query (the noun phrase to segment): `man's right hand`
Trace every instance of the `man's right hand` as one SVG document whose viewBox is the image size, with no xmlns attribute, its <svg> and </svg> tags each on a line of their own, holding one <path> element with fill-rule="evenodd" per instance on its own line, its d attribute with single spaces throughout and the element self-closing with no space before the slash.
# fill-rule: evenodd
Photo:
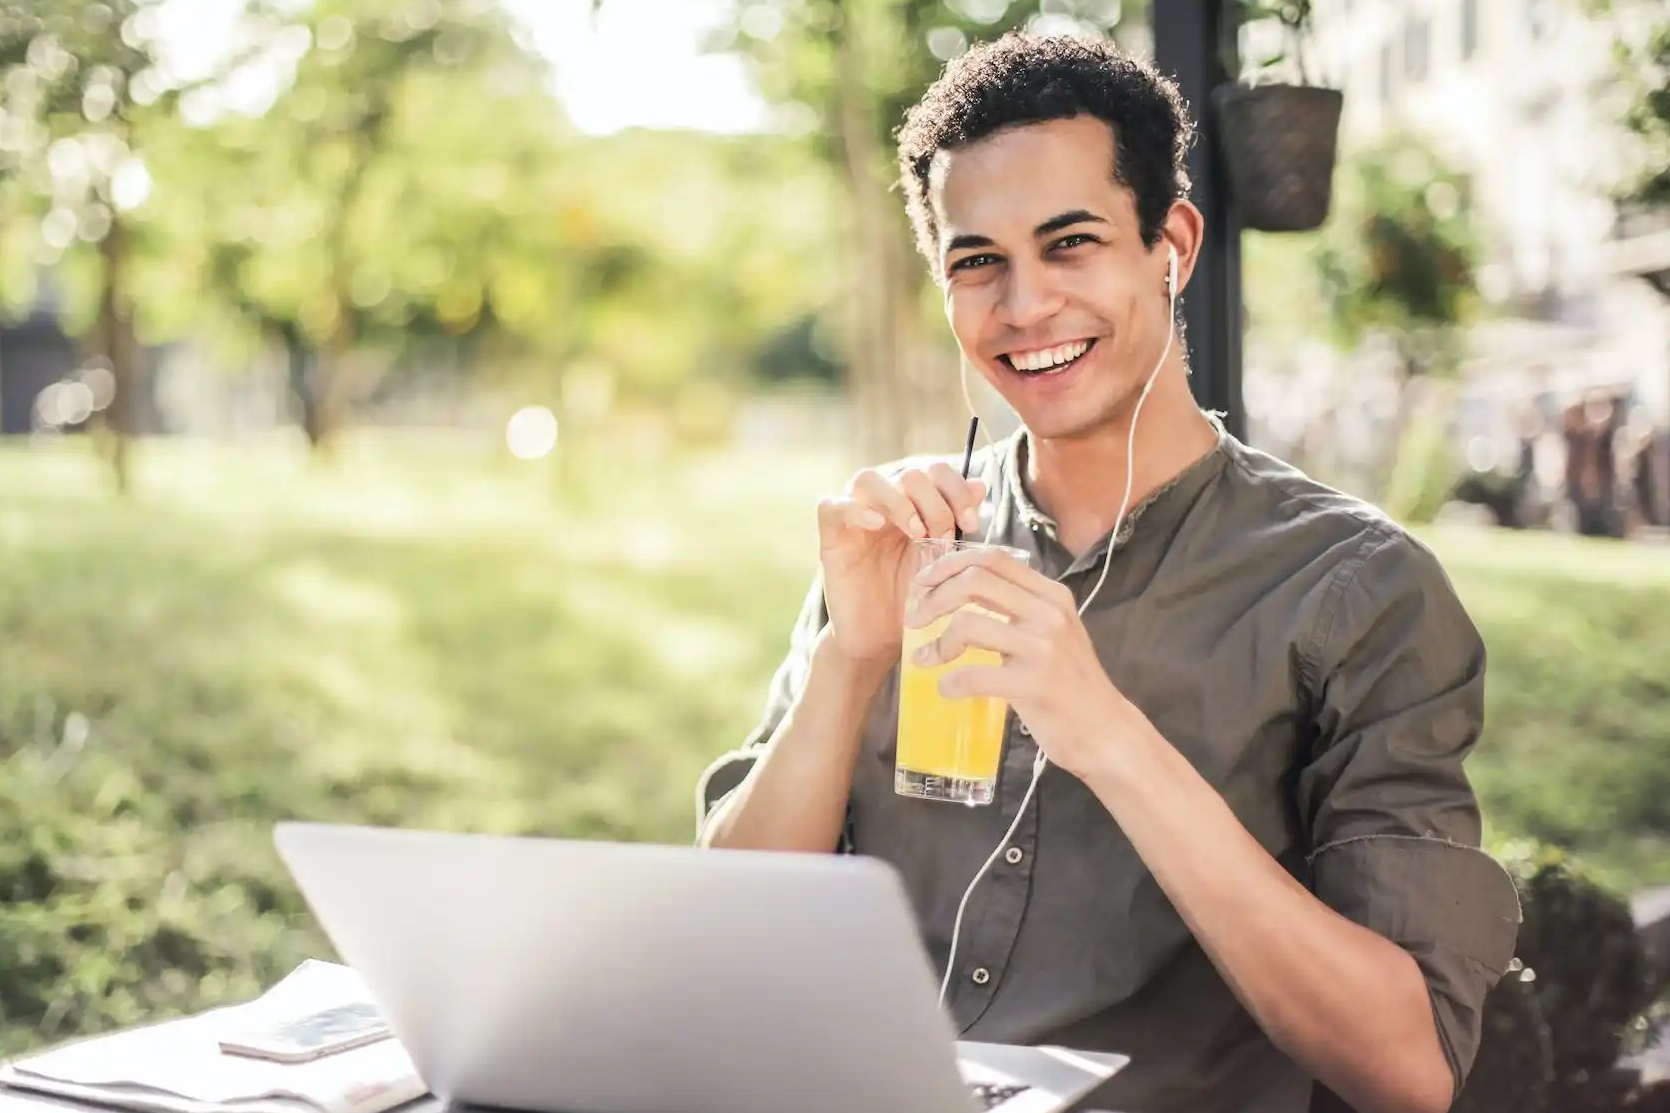
<svg viewBox="0 0 1670 1113">
<path fill-rule="evenodd" d="M 925 469 L 909 468 L 892 479 L 873 469 L 861 470 L 849 483 L 844 495 L 820 501 L 818 519 L 822 581 L 830 622 L 828 637 L 843 659 L 866 668 L 889 667 L 898 660 L 903 638 L 903 608 L 908 584 L 919 565 L 912 557 L 912 542 L 925 537 L 951 538 L 959 525 L 967 534 L 979 528 L 978 508 L 986 492 L 984 481 L 964 478 L 947 463 L 937 463 Z"/>
</svg>

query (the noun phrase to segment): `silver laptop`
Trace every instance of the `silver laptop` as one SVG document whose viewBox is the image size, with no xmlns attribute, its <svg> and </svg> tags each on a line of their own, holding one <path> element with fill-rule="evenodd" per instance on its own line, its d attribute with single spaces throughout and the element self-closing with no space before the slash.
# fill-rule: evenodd
<svg viewBox="0 0 1670 1113">
<path fill-rule="evenodd" d="M 1065 1108 L 1124 1065 L 1124 1058 L 1058 1049 L 956 1042 L 902 887 L 891 867 L 866 858 L 747 852 L 282 823 L 274 835 L 279 852 L 342 959 L 359 972 L 429 1088 L 445 1101 L 560 1113 L 879 1113 L 1044 1113 Z"/>
</svg>

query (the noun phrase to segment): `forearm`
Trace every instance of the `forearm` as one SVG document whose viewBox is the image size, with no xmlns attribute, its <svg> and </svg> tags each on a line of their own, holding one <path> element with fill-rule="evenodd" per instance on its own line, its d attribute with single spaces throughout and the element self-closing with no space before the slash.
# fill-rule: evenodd
<svg viewBox="0 0 1670 1113">
<path fill-rule="evenodd" d="M 699 841 L 702 846 L 730 849 L 761 849 L 830 852 L 836 847 L 843 827 L 853 773 L 868 708 L 887 673 L 883 668 L 852 663 L 839 655 L 824 633 L 813 648 L 807 684 L 743 782 L 706 822 Z"/>
<path fill-rule="evenodd" d="M 1439 1043 L 1423 976 L 1412 957 L 1396 944 L 1336 913 L 1304 888 L 1253 838 L 1214 789 L 1139 713 L 1104 767 L 1086 777 L 1239 1000 L 1278 1047 L 1363 1113 L 1446 1110 L 1454 1082 Z"/>
</svg>

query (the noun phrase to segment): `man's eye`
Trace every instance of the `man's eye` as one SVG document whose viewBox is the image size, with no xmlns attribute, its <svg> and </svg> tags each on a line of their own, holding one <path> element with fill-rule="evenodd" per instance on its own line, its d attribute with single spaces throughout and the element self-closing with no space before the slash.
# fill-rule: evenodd
<svg viewBox="0 0 1670 1113">
<path fill-rule="evenodd" d="M 1051 246 L 1051 251 L 1066 249 L 1082 245 L 1083 244 L 1100 242 L 1090 235 L 1081 233 L 1068 235 L 1054 242 Z"/>
<path fill-rule="evenodd" d="M 949 270 L 954 272 L 986 266 L 999 261 L 999 257 L 992 254 L 980 254 L 978 255 L 966 256 L 952 263 Z"/>
</svg>

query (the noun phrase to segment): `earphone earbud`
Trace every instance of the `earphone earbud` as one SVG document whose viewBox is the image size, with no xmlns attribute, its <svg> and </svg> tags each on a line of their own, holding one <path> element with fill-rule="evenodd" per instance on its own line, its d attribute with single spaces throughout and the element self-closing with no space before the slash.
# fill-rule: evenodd
<svg viewBox="0 0 1670 1113">
<path fill-rule="evenodd" d="M 1168 245 L 1169 256 L 1166 283 L 1166 292 L 1169 297 L 1175 297 L 1177 292 L 1179 262 L 1176 247 Z"/>
</svg>

